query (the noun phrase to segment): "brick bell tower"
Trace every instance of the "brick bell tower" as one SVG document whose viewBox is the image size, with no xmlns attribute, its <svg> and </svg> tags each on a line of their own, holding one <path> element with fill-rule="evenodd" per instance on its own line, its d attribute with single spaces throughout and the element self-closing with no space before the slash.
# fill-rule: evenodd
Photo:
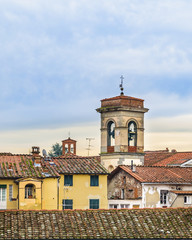
<svg viewBox="0 0 192 240">
<path fill-rule="evenodd" d="M 121 76 L 121 82 L 120 87 L 121 91 L 120 96 L 118 96 L 101 100 L 101 107 L 95 110 L 101 114 L 101 162 L 108 170 L 110 172 L 119 165 L 143 165 L 144 163 L 144 113 L 150 109 L 144 108 L 144 100 L 128 96 L 124 96 L 123 89 L 123 76 Z"/>
</svg>

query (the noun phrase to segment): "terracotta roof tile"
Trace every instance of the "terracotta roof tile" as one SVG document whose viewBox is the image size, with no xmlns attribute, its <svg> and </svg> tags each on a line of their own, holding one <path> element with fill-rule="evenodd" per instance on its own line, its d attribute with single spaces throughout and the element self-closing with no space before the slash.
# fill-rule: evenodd
<svg viewBox="0 0 192 240">
<path fill-rule="evenodd" d="M 162 160 L 157 162 L 158 163 L 152 164 L 158 166 L 174 165 L 179 165 L 187 161 L 188 160 L 192 159 L 192 152 L 178 152 Z"/>
<path fill-rule="evenodd" d="M 145 152 L 144 163 L 145 166 L 149 166 L 156 165 L 156 163 L 160 162 L 162 160 L 174 155 L 176 153 L 167 152 L 166 150 L 164 151 L 147 151 Z"/>
<path fill-rule="evenodd" d="M 42 160 L 41 161 L 41 167 L 35 167 L 33 163 L 32 155 L 11 155 L 9 156 L 0 156 L 0 178 L 15 178 L 13 179 L 23 178 L 36 177 L 34 178 L 54 177 L 59 177 L 59 175 L 53 167 L 48 163 Z"/>
<path fill-rule="evenodd" d="M 166 238 L 171 239 L 188 239 L 192 238 L 192 223 L 191 219 L 192 215 L 192 208 L 182 208 L 174 209 L 168 208 L 166 209 L 131 209 L 109 210 L 79 210 L 71 211 L 67 210 L 63 211 L 15 211 L 17 210 L 0 211 L 0 235 L 2 240 L 9 239 L 145 239 L 153 238 L 158 239 L 162 239 Z"/>
<path fill-rule="evenodd" d="M 100 164 L 98 160 L 100 158 L 96 157 L 82 157 L 75 155 L 69 155 L 65 156 L 66 155 L 57 158 L 54 158 L 53 160 L 56 166 L 54 166 L 54 167 L 58 173 L 69 174 L 108 174 L 108 172 L 104 167 L 104 166 Z"/>
<path fill-rule="evenodd" d="M 118 167 L 110 174 L 109 178 L 112 178 L 114 174 L 115 174 L 121 169 L 125 171 L 135 178 L 136 179 L 141 182 L 160 183 L 181 183 L 179 184 L 186 183 L 192 183 L 192 168 L 190 167 L 184 167 L 186 168 L 180 167 L 167 167 L 147 166 L 138 166 L 136 167 L 136 171 L 132 171 L 130 166 L 125 166 L 123 165 Z"/>
</svg>

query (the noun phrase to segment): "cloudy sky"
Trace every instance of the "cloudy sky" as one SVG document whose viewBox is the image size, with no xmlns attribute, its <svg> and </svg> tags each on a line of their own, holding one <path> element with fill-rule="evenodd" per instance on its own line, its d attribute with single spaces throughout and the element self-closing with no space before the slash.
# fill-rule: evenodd
<svg viewBox="0 0 192 240">
<path fill-rule="evenodd" d="M 101 99 L 119 95 L 119 77 L 123 74 L 125 78 L 124 82 L 125 94 L 131 96 L 145 99 L 145 106 L 151 110 L 145 115 L 145 150 L 172 148 L 182 151 L 192 150 L 192 23 L 192 1 L 186 0 L 96 0 L 0 0 L 0 87 L 1 91 L 0 98 L 1 115 L 0 120 L 0 152 L 28 153 L 31 146 L 36 145 L 49 151 L 52 144 L 67 138 L 69 133 L 72 138 L 78 140 L 78 153 L 82 155 L 87 154 L 87 137 L 96 138 L 92 142 L 92 154 L 98 154 L 100 142 L 100 120 L 99 115 L 95 110 L 100 104 Z"/>
</svg>

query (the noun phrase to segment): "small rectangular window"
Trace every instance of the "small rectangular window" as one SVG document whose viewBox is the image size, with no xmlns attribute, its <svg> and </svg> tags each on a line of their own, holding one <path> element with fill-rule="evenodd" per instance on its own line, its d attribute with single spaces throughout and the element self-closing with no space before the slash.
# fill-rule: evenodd
<svg viewBox="0 0 192 240">
<path fill-rule="evenodd" d="M 62 206 L 63 204 L 63 210 L 66 209 L 73 209 L 73 200 L 71 199 L 63 199 Z"/>
<path fill-rule="evenodd" d="M 64 186 L 73 186 L 73 175 L 64 175 Z"/>
<path fill-rule="evenodd" d="M 129 204 L 121 204 L 121 208 L 129 208 Z"/>
<path fill-rule="evenodd" d="M 121 189 L 121 199 L 124 199 L 125 197 L 125 193 L 124 189 Z"/>
<path fill-rule="evenodd" d="M 118 208 L 118 204 L 110 204 L 109 207 L 111 209 L 117 209 Z"/>
<path fill-rule="evenodd" d="M 99 199 L 90 199 L 90 209 L 99 209 Z"/>
<path fill-rule="evenodd" d="M 184 196 L 184 204 L 191 204 L 191 197 L 189 196 Z"/>
<path fill-rule="evenodd" d="M 13 195 L 13 185 L 9 185 L 9 201 L 12 201 Z"/>
<path fill-rule="evenodd" d="M 99 176 L 97 175 L 91 175 L 90 178 L 90 186 L 99 186 Z"/>
<path fill-rule="evenodd" d="M 166 190 L 161 190 L 160 193 L 160 203 L 163 204 L 167 204 L 168 191 Z"/>
</svg>

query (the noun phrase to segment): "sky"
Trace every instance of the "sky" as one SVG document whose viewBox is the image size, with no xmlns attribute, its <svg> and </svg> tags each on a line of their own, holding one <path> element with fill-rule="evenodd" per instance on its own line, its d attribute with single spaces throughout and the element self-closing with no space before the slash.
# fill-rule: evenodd
<svg viewBox="0 0 192 240">
<path fill-rule="evenodd" d="M 29 153 L 32 146 L 38 146 L 42 149 L 50 150 L 52 145 L 65 139 L 69 136 L 77 141 L 77 154 L 82 155 L 87 155 L 88 138 L 94 138 L 91 143 L 91 155 L 99 155 L 100 147 L 100 115 L 94 110 L 100 106 L 100 100 L 106 98 L 119 95 L 120 76 L 124 75 L 124 95 L 145 99 L 145 107 L 151 109 L 145 115 L 145 150 L 165 149 L 166 147 L 180 151 L 192 151 L 192 23 L 192 1 L 184 0 L 96 0 L 0 0 L 0 106 L 1 115 L 0 120 L 0 152 Z"/>
</svg>

